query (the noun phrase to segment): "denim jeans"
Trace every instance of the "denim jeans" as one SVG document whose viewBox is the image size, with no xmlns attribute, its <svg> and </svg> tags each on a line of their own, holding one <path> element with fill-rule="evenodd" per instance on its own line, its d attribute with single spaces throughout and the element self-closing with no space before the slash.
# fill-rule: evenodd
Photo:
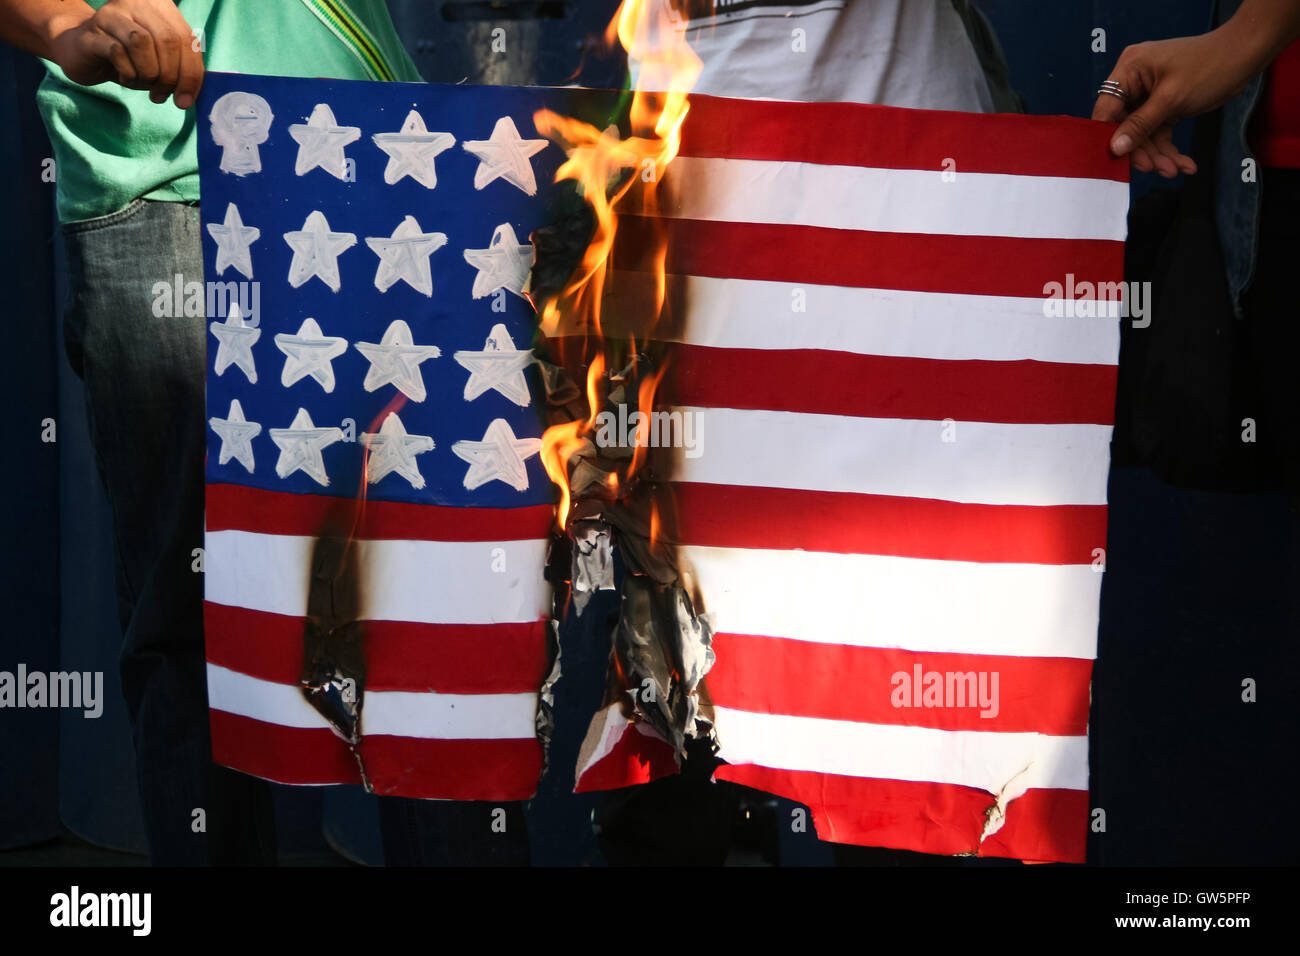
<svg viewBox="0 0 1300 956">
<path fill-rule="evenodd" d="M 121 684 L 132 726 L 140 796 L 151 860 L 156 866 L 275 862 L 275 841 L 270 787 L 264 782 L 211 763 L 203 634 L 203 575 L 195 569 L 196 553 L 203 543 L 205 430 L 204 389 L 206 318 L 154 314 L 159 285 L 203 281 L 199 209 L 181 204 L 138 200 L 114 215 L 63 225 L 67 272 L 57 278 L 65 288 L 65 346 L 70 363 L 84 383 L 92 443 L 112 510 L 119 619 L 122 627 Z"/>
</svg>

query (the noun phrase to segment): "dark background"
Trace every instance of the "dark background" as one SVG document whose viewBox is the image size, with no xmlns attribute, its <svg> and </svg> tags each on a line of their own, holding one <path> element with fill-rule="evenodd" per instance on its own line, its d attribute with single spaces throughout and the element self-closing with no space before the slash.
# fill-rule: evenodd
<svg viewBox="0 0 1300 956">
<path fill-rule="evenodd" d="M 1142 468 L 1112 469 L 1109 545 L 1092 716 L 1092 805 L 1105 810 L 1107 831 L 1090 835 L 1090 864 L 1294 863 L 1297 857 L 1294 675 L 1284 671 L 1285 649 L 1295 640 L 1298 555 L 1283 496 L 1218 493 L 1173 488 Z M 0 277 L 7 347 L 0 356 L 0 400 L 11 421 L 1 479 L 5 512 L 0 668 L 103 670 L 106 713 L 98 720 L 84 720 L 79 711 L 0 711 L 0 851 L 0 864 L 134 862 L 142 847 L 128 730 L 116 683 L 117 631 L 108 515 L 86 434 L 80 386 L 63 357 L 54 291 L 53 185 L 41 181 L 42 161 L 51 155 L 32 97 L 42 72 L 35 60 L 0 46 L 0 213 Z M 591 59 L 585 37 L 602 32 L 616 1 L 502 4 L 390 0 L 397 28 L 429 81 L 556 84 L 572 82 L 576 64 L 586 85 L 620 84 L 619 66 Z M 1128 43 L 1199 32 L 1210 23 L 1211 0 L 982 0 L 1031 112 L 1089 115 L 1098 85 Z M 354 788 L 277 789 L 283 862 L 381 861 L 373 802 Z M 572 797 L 563 781 L 548 777 L 529 810 L 536 864 L 601 863 L 589 820 L 599 797 Z M 738 820 L 732 862 L 829 863 L 829 846 L 775 827 L 776 813 L 788 821 L 790 804 L 751 796 Z M 572 702 L 599 700 L 604 641 L 593 612 L 564 633 Z M 508 28 L 510 53 L 479 58 L 495 25 Z M 572 765 L 572 735 L 557 743 L 556 763 Z M 1259 681 L 1258 703 L 1241 703 L 1241 681 Z M 45 418 L 57 421 L 57 443 L 39 441 Z M 1106 30 L 1106 53 L 1092 52 L 1095 28 Z M 1137 176 L 1135 196 L 1158 184 L 1152 177 Z M 892 854 L 878 862 L 907 862 L 908 854 Z"/>
</svg>

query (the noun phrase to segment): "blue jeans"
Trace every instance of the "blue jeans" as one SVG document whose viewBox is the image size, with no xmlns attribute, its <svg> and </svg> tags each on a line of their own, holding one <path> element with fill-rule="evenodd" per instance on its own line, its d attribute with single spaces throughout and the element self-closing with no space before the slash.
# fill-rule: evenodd
<svg viewBox="0 0 1300 956">
<path fill-rule="evenodd" d="M 217 766 L 211 761 L 203 637 L 203 575 L 194 569 L 195 550 L 203 546 L 205 426 L 204 401 L 206 318 L 154 315 L 155 285 L 204 281 L 198 208 L 180 204 L 138 200 L 120 212 L 62 226 L 67 272 L 57 278 L 65 288 L 65 346 L 70 363 L 84 383 L 93 447 L 112 510 L 119 617 L 123 633 L 121 682 L 132 726 L 140 796 L 151 860 L 156 866 L 275 862 L 275 840 L 270 787 L 263 781 Z M 203 809 L 207 827 L 195 833 L 198 809 Z"/>
</svg>

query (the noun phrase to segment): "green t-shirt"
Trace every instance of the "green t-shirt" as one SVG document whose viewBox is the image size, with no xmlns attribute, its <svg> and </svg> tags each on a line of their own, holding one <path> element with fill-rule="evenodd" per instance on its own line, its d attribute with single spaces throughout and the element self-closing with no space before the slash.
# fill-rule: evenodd
<svg viewBox="0 0 1300 956">
<path fill-rule="evenodd" d="M 37 92 L 38 105 L 54 148 L 59 216 L 66 223 L 118 212 L 137 198 L 189 202 L 200 199 L 196 144 L 196 109 L 179 111 L 172 102 L 153 104 L 147 91 L 131 91 L 111 82 L 88 88 L 69 81 L 55 64 L 46 62 L 48 74 Z M 178 9 L 203 39 L 205 68 L 215 71 L 351 79 L 370 79 L 362 60 L 301 0 L 179 0 Z M 398 39 L 383 0 L 330 0 L 325 9 L 342 7 L 366 28 L 396 80 L 418 82 L 421 78 Z M 95 9 L 107 0 L 88 0 Z"/>
</svg>

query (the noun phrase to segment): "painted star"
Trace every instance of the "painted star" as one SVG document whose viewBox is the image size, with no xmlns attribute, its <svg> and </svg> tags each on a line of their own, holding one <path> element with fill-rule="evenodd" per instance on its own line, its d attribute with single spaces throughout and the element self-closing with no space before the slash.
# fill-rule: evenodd
<svg viewBox="0 0 1300 956">
<path fill-rule="evenodd" d="M 225 215 L 224 224 L 209 223 L 206 228 L 218 246 L 215 269 L 219 276 L 229 267 L 233 267 L 249 279 L 253 279 L 253 269 L 250 250 L 251 244 L 260 238 L 260 229 L 244 225 L 238 209 L 234 203 L 229 203 Z"/>
<path fill-rule="evenodd" d="M 357 243 L 355 234 L 331 231 L 326 217 L 319 211 L 313 211 L 306 218 L 302 230 L 286 232 L 283 237 L 293 251 L 288 280 L 292 287 L 298 288 L 315 276 L 337 293 L 341 285 L 337 257 Z"/>
<path fill-rule="evenodd" d="M 390 413 L 385 419 L 378 433 L 363 433 L 360 438 L 369 450 L 367 473 L 368 483 L 376 484 L 389 474 L 395 472 L 409 482 L 414 489 L 421 489 L 426 485 L 416 463 L 415 456 L 433 449 L 436 445 L 430 436 L 409 435 L 396 413 Z"/>
<path fill-rule="evenodd" d="M 481 441 L 461 440 L 452 445 L 452 452 L 471 465 L 462 483 L 467 489 L 473 490 L 492 480 L 500 480 L 520 491 L 527 490 L 529 484 L 525 464 L 526 459 L 540 452 L 541 444 L 540 438 L 517 438 L 506 420 L 498 418 L 489 425 Z"/>
<path fill-rule="evenodd" d="M 437 182 L 434 158 L 454 145 L 456 141 L 452 134 L 444 132 L 429 132 L 419 111 L 410 110 L 399 133 L 377 133 L 371 137 L 375 144 L 390 156 L 384 174 L 384 181 L 391 186 L 408 175 L 428 189 L 435 189 Z"/>
<path fill-rule="evenodd" d="M 307 123 L 289 125 L 289 134 L 299 145 L 294 172 L 301 177 L 317 166 L 340 180 L 346 180 L 347 162 L 344 152 L 345 147 L 360 138 L 361 130 L 357 127 L 338 126 L 331 108 L 326 104 L 322 103 L 315 106 Z"/>
<path fill-rule="evenodd" d="M 482 351 L 456 351 L 453 356 L 454 360 L 471 373 L 464 390 L 464 400 L 471 401 L 493 388 L 516 404 L 527 407 L 532 401 L 523 370 L 535 360 L 531 350 L 521 351 L 517 349 L 503 324 L 498 324 L 493 327 Z"/>
<path fill-rule="evenodd" d="M 414 216 L 407 215 L 389 237 L 366 237 L 366 244 L 382 259 L 373 282 L 380 292 L 385 292 L 399 280 L 406 281 L 408 285 L 427 296 L 432 296 L 432 282 L 429 259 L 432 253 L 447 243 L 447 236 L 442 233 L 424 233 Z"/>
<path fill-rule="evenodd" d="M 357 342 L 353 345 L 371 364 L 363 383 L 364 390 L 371 392 L 387 384 L 392 384 L 413 401 L 422 402 L 426 397 L 426 391 L 419 366 L 423 361 L 441 356 L 437 346 L 414 345 L 409 325 L 401 320 L 394 320 L 387 328 L 380 343 Z"/>
<path fill-rule="evenodd" d="M 317 321 L 307 317 L 296 334 L 279 333 L 274 338 L 275 344 L 286 356 L 280 382 L 286 388 L 309 375 L 319 383 L 325 392 L 332 392 L 335 386 L 335 378 L 331 361 L 347 349 L 347 341 L 341 337 L 323 336 Z"/>
<path fill-rule="evenodd" d="M 254 471 L 254 456 L 250 442 L 263 430 L 260 423 L 246 421 L 239 399 L 232 399 L 226 419 L 215 417 L 209 418 L 209 424 L 221 439 L 222 443 L 219 455 L 219 465 L 226 465 L 232 457 L 239 461 L 251 475 Z"/>
<path fill-rule="evenodd" d="M 476 190 L 481 190 L 494 180 L 501 178 L 514 185 L 530 196 L 537 194 L 537 186 L 531 163 L 531 157 L 538 153 L 548 145 L 548 139 L 522 139 L 513 120 L 508 116 L 502 116 L 496 123 L 490 139 L 481 141 L 464 141 L 463 147 L 481 160 L 475 174 L 474 185 Z"/>
<path fill-rule="evenodd" d="M 465 260 L 478 270 L 472 290 L 472 297 L 476 299 L 486 296 L 500 288 L 504 288 L 521 297 L 527 285 L 534 258 L 534 247 L 530 244 L 520 244 L 512 226 L 505 223 L 497 226 L 487 249 L 466 249 L 463 253 Z"/>
<path fill-rule="evenodd" d="M 343 431 L 336 427 L 320 428 L 315 426 L 306 410 L 300 407 L 289 428 L 273 428 L 269 430 L 270 437 L 281 450 L 276 466 L 276 474 L 283 479 L 300 470 L 323 486 L 328 486 L 329 478 L 325 470 L 322 455 L 323 448 L 343 439 Z"/>
<path fill-rule="evenodd" d="M 260 337 L 262 329 L 245 325 L 237 304 L 232 304 L 228 318 L 224 323 L 214 322 L 210 324 L 210 331 L 218 340 L 218 350 L 214 362 L 214 373 L 220 377 L 232 363 L 244 372 L 250 383 L 257 384 L 257 374 L 251 350 Z"/>
</svg>

